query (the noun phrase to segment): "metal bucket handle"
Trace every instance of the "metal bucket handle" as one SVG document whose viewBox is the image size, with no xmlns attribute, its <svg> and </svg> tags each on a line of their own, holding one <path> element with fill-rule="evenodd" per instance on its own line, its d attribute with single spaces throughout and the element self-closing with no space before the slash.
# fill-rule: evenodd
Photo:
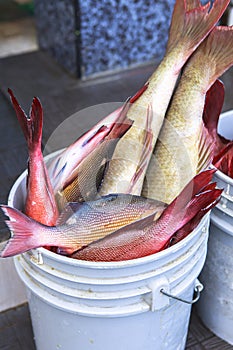
<svg viewBox="0 0 233 350">
<path fill-rule="evenodd" d="M 203 285 L 201 284 L 199 280 L 196 280 L 194 290 L 194 296 L 192 300 L 191 301 L 180 298 L 167 292 L 166 292 L 163 288 L 159 291 L 163 294 L 167 296 L 177 300 L 183 302 L 187 304 L 191 304 L 191 305 L 195 303 L 199 300 L 200 296 L 201 293 L 203 289 Z"/>
</svg>

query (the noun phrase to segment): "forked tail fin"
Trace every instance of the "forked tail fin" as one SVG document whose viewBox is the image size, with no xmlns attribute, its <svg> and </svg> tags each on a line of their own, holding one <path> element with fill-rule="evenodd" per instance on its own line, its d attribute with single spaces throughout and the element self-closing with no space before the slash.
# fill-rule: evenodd
<svg viewBox="0 0 233 350">
<path fill-rule="evenodd" d="M 185 46 L 188 56 L 195 50 L 202 40 L 206 37 L 216 24 L 221 17 L 227 7 L 229 3 L 229 0 L 215 0 L 211 8 L 210 7 L 210 2 L 203 6 L 199 0 L 177 0 L 175 4 L 170 28 L 168 44 L 167 47 L 167 51 L 170 51 L 180 43 Z"/>
<path fill-rule="evenodd" d="M 9 230 L 13 232 L 13 236 L 8 240 L 4 248 L 0 253 L 0 257 L 8 257 L 23 253 L 28 250 L 46 245 L 46 242 L 43 242 L 43 235 L 41 235 L 41 228 L 43 225 L 30 218 L 22 213 L 18 210 L 5 205 L 1 205 L 0 207 L 6 216 L 7 216 L 11 219 L 5 221 L 9 229 Z"/>
<path fill-rule="evenodd" d="M 39 147 L 41 148 L 42 135 L 43 119 L 43 111 L 42 106 L 38 98 L 34 96 L 32 103 L 30 111 L 30 117 L 28 117 L 18 102 L 11 89 L 8 89 L 11 98 L 12 104 L 16 113 L 16 115 L 27 142 L 29 151 L 33 151 Z"/>
<path fill-rule="evenodd" d="M 222 74 L 233 65 L 233 26 L 218 26 L 213 29 L 209 35 L 198 48 L 195 52 L 191 57 L 185 69 L 184 73 L 187 78 L 192 77 L 195 71 L 198 76 L 201 76 L 202 82 L 202 91 L 205 95 L 209 89 Z M 206 72 L 204 76 L 202 72 Z"/>
<path fill-rule="evenodd" d="M 207 127 L 202 127 L 202 129 L 199 146 L 199 160 L 197 168 L 197 172 L 205 169 L 210 164 L 217 149 L 222 147 L 222 144 L 225 140 L 217 135 L 217 124 L 224 97 L 224 92 L 222 84 L 216 80 L 229 68 L 233 65 L 233 26 L 227 27 L 220 26 L 214 28 L 209 35 L 198 48 L 192 56 L 186 66 L 183 74 L 187 81 L 191 81 L 195 84 L 197 84 L 201 96 L 207 94 L 204 116 L 203 120 Z M 214 103 L 210 103 L 212 98 L 217 100 L 218 102 Z M 217 107 L 214 111 L 213 106 Z"/>
</svg>

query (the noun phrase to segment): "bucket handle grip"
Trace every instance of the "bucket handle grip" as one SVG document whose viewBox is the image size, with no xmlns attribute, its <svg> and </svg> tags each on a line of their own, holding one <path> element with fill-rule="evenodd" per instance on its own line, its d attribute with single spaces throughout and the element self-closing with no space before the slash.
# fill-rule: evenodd
<svg viewBox="0 0 233 350">
<path fill-rule="evenodd" d="M 201 292 L 203 289 L 203 285 L 198 281 L 200 280 L 196 280 L 194 290 L 194 296 L 192 300 L 190 301 L 180 298 L 174 295 L 167 292 L 163 289 L 163 288 L 159 291 L 163 294 L 167 296 L 177 300 L 183 302 L 187 304 L 191 304 L 191 305 L 195 303 L 199 300 Z"/>
</svg>

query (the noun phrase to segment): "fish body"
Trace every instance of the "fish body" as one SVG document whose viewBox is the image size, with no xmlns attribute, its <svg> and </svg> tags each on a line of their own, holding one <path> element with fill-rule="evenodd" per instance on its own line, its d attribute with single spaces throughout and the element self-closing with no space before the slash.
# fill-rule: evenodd
<svg viewBox="0 0 233 350">
<path fill-rule="evenodd" d="M 58 220 L 57 226 L 53 227 L 42 225 L 26 216 L 16 209 L 2 205 L 1 207 L 5 214 L 11 219 L 5 222 L 13 233 L 13 235 L 7 243 L 4 249 L 0 254 L 1 257 L 6 257 L 21 253 L 33 248 L 44 246 L 52 246 L 59 247 L 58 252 L 65 254 L 70 254 L 84 246 L 85 246 L 96 240 L 100 239 L 121 227 L 145 217 L 149 217 L 148 221 L 157 220 L 167 206 L 163 203 L 146 199 L 141 197 L 121 194 L 123 195 L 110 195 L 97 200 L 83 203 L 72 203 L 68 204 Z"/>
<path fill-rule="evenodd" d="M 126 116 L 129 106 L 135 102 L 143 93 L 148 88 L 145 84 L 135 95 L 128 99 L 122 106 L 105 117 L 79 138 L 56 157 L 53 160 L 48 166 L 48 171 L 56 198 L 59 204 L 60 209 L 64 207 L 65 203 L 72 201 L 91 200 L 97 192 L 99 186 L 106 166 L 108 161 L 111 157 L 117 143 L 124 133 L 131 127 L 132 123 Z M 148 144 L 147 137 L 144 144 Z M 148 131 L 145 135 L 149 135 Z"/>
<path fill-rule="evenodd" d="M 109 163 L 98 194 L 101 196 L 111 193 L 122 193 L 139 195 L 141 191 L 142 182 L 144 171 L 148 164 L 148 160 L 153 149 L 153 134 L 151 124 L 153 116 L 153 112 L 150 105 L 147 110 L 146 125 L 143 127 L 136 127 L 132 139 L 131 135 L 124 137 L 118 142 L 117 149 Z M 126 149 L 128 153 L 134 154 L 134 157 L 128 158 L 124 158 Z M 113 168 L 116 171 L 115 176 L 109 176 Z M 127 162 L 127 173 L 124 169 Z M 130 177 L 126 176 L 130 173 Z"/>
<path fill-rule="evenodd" d="M 59 204 L 60 209 L 62 210 L 67 202 L 84 201 L 89 201 L 95 199 L 98 193 L 98 190 L 102 180 L 106 168 L 116 146 L 120 139 L 132 126 L 132 122 L 126 116 L 123 109 L 119 114 L 119 116 L 117 120 L 106 127 L 107 131 L 103 136 L 95 147 L 88 149 L 87 153 L 85 158 L 81 159 L 72 172 L 64 182 L 63 185 L 56 194 L 56 199 Z M 75 152 L 78 151 L 77 147 Z"/>
<path fill-rule="evenodd" d="M 63 151 L 56 157 L 53 160 L 48 166 L 48 171 L 55 194 L 62 189 L 63 189 L 75 179 L 77 173 L 77 169 L 80 163 L 107 138 L 119 137 L 121 129 L 121 124 L 124 124 L 125 129 L 127 122 L 129 128 L 132 123 L 128 118 L 127 120 L 125 113 L 128 107 L 128 103 L 125 103 L 124 105 L 113 112 L 95 125 L 77 140 Z"/>
<path fill-rule="evenodd" d="M 44 161 L 41 148 L 43 117 L 43 112 L 41 104 L 38 98 L 34 98 L 32 104 L 29 118 L 22 109 L 11 90 L 8 90 L 20 125 L 24 134 L 28 147 L 29 158 L 28 163 L 27 192 L 25 206 L 24 210 L 25 214 L 41 223 L 51 226 L 55 225 L 57 219 L 59 214 L 52 187 Z"/>
<path fill-rule="evenodd" d="M 208 184 L 212 177 L 213 171 L 208 169 L 208 171 L 198 174 L 183 190 L 163 212 L 159 219 L 155 221 L 148 222 L 148 217 L 124 227 L 100 240 L 95 242 L 71 255 L 72 258 L 91 261 L 118 261 L 134 259 L 150 255 L 160 251 L 168 247 L 172 243 L 172 239 L 179 241 L 194 229 L 198 224 L 202 216 L 206 214 L 213 206 L 217 204 L 223 191 L 215 188 L 216 184 Z"/>
<path fill-rule="evenodd" d="M 200 1 L 193 0 L 189 1 L 177 0 L 174 9 L 170 29 L 166 53 L 162 61 L 150 78 L 147 83 L 147 88 L 137 100 L 130 108 L 127 115 L 134 123 L 131 129 L 124 136 L 118 144 L 113 155 L 113 159 L 110 163 L 104 178 L 100 193 L 102 195 L 119 192 L 122 193 L 130 193 L 140 195 L 144 177 L 156 141 L 163 123 L 165 114 L 178 77 L 183 66 L 193 52 L 209 33 L 217 22 L 228 5 L 229 1 L 215 1 L 211 9 L 209 9 L 210 3 L 202 6 Z M 151 112 L 151 121 L 150 125 L 152 136 L 151 142 L 148 144 L 147 155 L 146 159 L 141 156 L 145 153 L 145 132 L 148 122 L 148 107 Z M 132 186 L 134 175 L 140 168 L 140 176 L 137 177 L 137 186 Z"/>
<path fill-rule="evenodd" d="M 200 171 L 206 168 L 212 162 L 214 144 L 212 138 L 202 120 L 206 94 L 212 85 L 221 74 L 233 64 L 233 27 L 215 27 L 209 35 L 198 48 L 192 56 L 185 67 L 177 88 L 174 94 L 169 108 L 166 114 L 166 117 L 147 172 L 142 195 L 146 197 L 157 199 L 169 204 L 180 192 L 185 185 Z"/>
</svg>

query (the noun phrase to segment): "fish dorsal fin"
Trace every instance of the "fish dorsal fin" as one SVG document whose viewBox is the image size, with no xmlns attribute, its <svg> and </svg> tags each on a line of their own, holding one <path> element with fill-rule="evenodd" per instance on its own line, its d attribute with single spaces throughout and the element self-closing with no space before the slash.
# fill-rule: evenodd
<svg viewBox="0 0 233 350">
<path fill-rule="evenodd" d="M 203 121 L 206 127 L 210 133 L 214 136 L 217 134 L 217 127 L 220 114 L 221 113 L 224 101 L 225 91 L 224 84 L 218 79 L 217 79 L 207 92 L 205 100 L 205 104 L 203 114 Z"/>
<path fill-rule="evenodd" d="M 199 154 L 197 169 L 197 173 L 206 169 L 211 163 L 213 158 L 214 152 L 214 145 L 213 138 L 209 133 L 203 122 L 201 124 L 201 129 L 199 142 L 198 149 L 198 156 Z"/>
</svg>

